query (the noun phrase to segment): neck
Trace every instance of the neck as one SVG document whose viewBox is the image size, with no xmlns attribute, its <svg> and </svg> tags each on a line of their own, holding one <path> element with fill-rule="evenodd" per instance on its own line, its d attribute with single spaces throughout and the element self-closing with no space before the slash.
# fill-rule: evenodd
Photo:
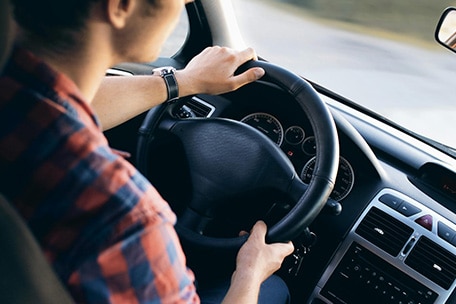
<svg viewBox="0 0 456 304">
<path fill-rule="evenodd" d="M 39 57 L 57 71 L 64 74 L 74 82 L 87 101 L 91 103 L 105 74 L 106 69 L 112 65 L 113 59 L 112 54 L 103 39 L 95 39 L 95 37 L 104 37 L 99 33 L 96 35 L 88 35 L 84 36 L 84 41 L 73 48 L 63 51 L 56 51 L 52 48 L 48 48 L 39 43 L 35 43 L 32 39 L 22 39 L 19 43 Z"/>
</svg>

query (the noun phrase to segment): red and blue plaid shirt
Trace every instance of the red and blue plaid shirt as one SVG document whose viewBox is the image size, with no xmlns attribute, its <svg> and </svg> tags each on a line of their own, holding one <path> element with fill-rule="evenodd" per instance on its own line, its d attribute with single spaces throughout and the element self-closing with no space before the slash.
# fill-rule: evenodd
<svg viewBox="0 0 456 304">
<path fill-rule="evenodd" d="M 25 219 L 41 246 L 47 258 L 76 301 L 90 303 L 198 303 L 192 272 L 186 268 L 184 256 L 174 229 L 175 216 L 167 204 L 145 178 L 131 165 L 110 148 L 91 109 L 73 82 L 63 74 L 58 73 L 28 51 L 16 49 L 0 80 L 0 190 L 15 206 Z"/>
</svg>

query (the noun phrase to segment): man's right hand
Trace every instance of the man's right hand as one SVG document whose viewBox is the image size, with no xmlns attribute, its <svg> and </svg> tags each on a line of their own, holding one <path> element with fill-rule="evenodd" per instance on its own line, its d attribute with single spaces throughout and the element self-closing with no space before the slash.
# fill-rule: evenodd
<svg viewBox="0 0 456 304">
<path fill-rule="evenodd" d="M 247 241 L 241 248 L 237 256 L 236 269 L 233 274 L 230 288 L 223 302 L 224 303 L 257 303 L 260 286 L 266 279 L 279 269 L 285 257 L 289 255 L 294 251 L 294 247 L 291 241 L 287 243 L 277 243 L 267 244 L 265 240 L 267 229 L 266 224 L 262 221 L 258 221 L 254 226 Z"/>
</svg>

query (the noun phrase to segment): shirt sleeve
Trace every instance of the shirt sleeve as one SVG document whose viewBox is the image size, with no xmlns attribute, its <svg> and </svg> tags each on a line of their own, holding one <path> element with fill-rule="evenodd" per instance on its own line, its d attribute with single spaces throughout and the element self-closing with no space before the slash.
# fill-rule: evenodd
<svg viewBox="0 0 456 304">
<path fill-rule="evenodd" d="M 78 149 L 86 143 L 88 153 L 76 153 L 84 156 L 73 170 L 75 179 L 67 181 L 73 189 L 81 189 L 78 193 L 72 196 L 71 211 L 66 213 L 69 223 L 83 223 L 76 233 L 77 237 L 68 251 L 63 254 L 64 259 L 57 260 L 60 265 L 66 261 L 70 262 L 71 267 L 67 282 L 71 293 L 76 300 L 85 303 L 199 303 L 195 289 L 193 273 L 186 267 L 186 260 L 174 227 L 176 217 L 168 204 L 151 184 L 126 160 L 112 152 L 103 139 L 93 135 L 89 145 L 81 135 L 81 140 L 76 140 L 77 133 L 73 135 L 72 145 Z M 60 238 L 65 237 L 58 229 L 54 229 Z"/>
<path fill-rule="evenodd" d="M 9 70 L 11 75 L 0 78 L 0 82 L 6 98 L 1 99 L 0 121 L 5 128 L 0 128 L 0 175 L 5 181 L 2 192 L 13 202 L 17 210 L 21 213 L 57 274 L 77 302 L 90 303 L 198 303 L 194 282 L 194 275 L 186 266 L 186 260 L 174 228 L 176 216 L 154 187 L 128 162 L 113 151 L 101 130 L 96 116 L 75 85 L 68 77 L 55 71 L 34 55 L 24 50 L 15 50 Z"/>
<path fill-rule="evenodd" d="M 160 211 L 151 213 L 147 198 L 144 203 L 140 202 L 130 214 L 119 225 L 118 229 L 129 233 L 121 233 L 121 235 L 129 235 L 115 244 L 90 257 L 73 272 L 69 278 L 68 285 L 77 302 L 93 303 L 199 303 L 194 284 L 194 275 L 186 266 L 186 261 L 173 225 L 169 219 L 172 214 L 165 214 L 171 212 L 164 204 Z M 154 203 L 160 202 L 161 198 L 156 193 Z"/>
</svg>

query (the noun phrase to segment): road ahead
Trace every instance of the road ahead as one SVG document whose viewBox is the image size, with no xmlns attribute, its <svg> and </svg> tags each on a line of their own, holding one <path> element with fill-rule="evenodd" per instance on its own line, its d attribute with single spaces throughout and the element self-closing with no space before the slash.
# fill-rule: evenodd
<svg viewBox="0 0 456 304">
<path fill-rule="evenodd" d="M 259 55 L 273 62 L 284 66 L 306 77 L 362 104 L 417 132 L 456 147 L 456 104 L 453 96 L 456 88 L 456 55 L 442 48 L 426 48 L 384 38 L 375 37 L 371 34 L 347 31 L 298 14 L 292 14 L 260 0 L 233 0 L 240 26 L 247 44 L 255 47 Z"/>
</svg>

